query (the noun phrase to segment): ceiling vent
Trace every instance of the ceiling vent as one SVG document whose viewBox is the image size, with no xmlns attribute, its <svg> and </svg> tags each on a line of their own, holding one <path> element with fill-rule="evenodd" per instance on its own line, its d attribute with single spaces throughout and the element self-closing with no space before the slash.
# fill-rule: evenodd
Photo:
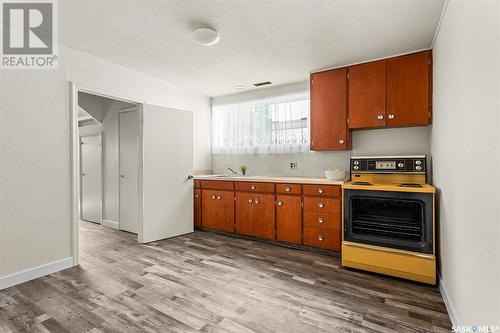
<svg viewBox="0 0 500 333">
<path fill-rule="evenodd" d="M 258 87 L 266 85 L 270 85 L 272 83 L 268 81 L 264 81 L 266 82 L 263 82 L 252 84 L 256 87 Z"/>
</svg>

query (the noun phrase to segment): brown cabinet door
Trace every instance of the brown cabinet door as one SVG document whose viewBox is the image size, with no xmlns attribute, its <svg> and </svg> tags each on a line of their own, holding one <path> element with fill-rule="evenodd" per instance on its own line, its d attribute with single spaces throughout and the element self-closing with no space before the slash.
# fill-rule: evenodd
<svg viewBox="0 0 500 333">
<path fill-rule="evenodd" d="M 385 60 L 382 60 L 349 67 L 348 82 L 348 90 L 349 128 L 355 129 L 381 127 L 385 126 L 385 113 L 386 99 L 385 93 L 386 78 L 385 67 L 386 65 Z"/>
<path fill-rule="evenodd" d="M 430 104 L 430 71 L 431 51 L 426 51 L 414 54 L 388 59 L 386 63 L 387 77 L 387 117 L 386 122 L 387 126 L 403 126 L 426 125 L 431 123 Z"/>
<path fill-rule="evenodd" d="M 311 74 L 310 81 L 310 107 L 311 141 L 310 146 L 311 150 L 317 151 L 340 150 L 350 149 L 350 133 L 347 125 L 346 82 L 346 68 L 342 68 L 323 72 Z"/>
<path fill-rule="evenodd" d="M 228 232 L 234 232 L 234 193 L 230 191 L 208 190 L 202 190 L 202 206 L 203 226 L 206 228 Z"/>
<path fill-rule="evenodd" d="M 301 196 L 279 195 L 277 197 L 276 214 L 276 218 L 277 240 L 291 243 L 300 244 L 301 242 L 302 229 L 301 220 Z"/>
<path fill-rule="evenodd" d="M 250 236 L 254 236 L 254 225 L 253 227 L 254 220 L 254 199 L 255 195 L 252 193 L 238 192 L 236 193 L 235 208 L 235 232 L 241 234 Z"/>
<path fill-rule="evenodd" d="M 254 218 L 253 222 L 254 232 L 254 236 L 257 237 L 266 239 L 275 240 L 276 227 L 275 220 L 275 199 L 274 195 L 270 194 L 259 194 L 254 196 Z"/>
<path fill-rule="evenodd" d="M 201 202 L 201 190 L 199 189 L 194 189 L 194 226 L 196 227 L 200 227 L 202 226 L 201 217 L 201 211 L 202 207 Z"/>
</svg>

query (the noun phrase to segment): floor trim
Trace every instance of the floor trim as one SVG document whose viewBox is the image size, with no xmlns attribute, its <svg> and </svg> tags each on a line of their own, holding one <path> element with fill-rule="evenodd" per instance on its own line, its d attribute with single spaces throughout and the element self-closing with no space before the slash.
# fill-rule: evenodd
<svg viewBox="0 0 500 333">
<path fill-rule="evenodd" d="M 62 270 L 73 267 L 73 257 L 67 258 L 50 263 L 30 269 L 2 277 L 0 277 L 0 290 L 25 282 Z"/>
<path fill-rule="evenodd" d="M 453 304 L 450 297 L 448 296 L 448 292 L 438 271 L 439 288 L 440 294 L 441 292 L 442 297 L 450 318 L 450 320 L 453 326 L 459 326 L 460 321 L 457 315 L 457 313 Z"/>
<path fill-rule="evenodd" d="M 108 220 L 104 220 L 103 218 L 102 222 L 102 226 L 110 228 L 117 230 L 119 230 L 119 222 Z"/>
</svg>

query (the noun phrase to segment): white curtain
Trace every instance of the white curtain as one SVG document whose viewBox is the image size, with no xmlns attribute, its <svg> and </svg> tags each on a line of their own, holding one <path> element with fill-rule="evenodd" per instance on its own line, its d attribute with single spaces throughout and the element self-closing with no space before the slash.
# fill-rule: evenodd
<svg viewBox="0 0 500 333">
<path fill-rule="evenodd" d="M 295 153 L 309 151 L 309 91 L 305 90 L 282 95 L 230 104 L 212 105 L 212 153 L 217 154 L 262 154 L 285 153 Z"/>
</svg>

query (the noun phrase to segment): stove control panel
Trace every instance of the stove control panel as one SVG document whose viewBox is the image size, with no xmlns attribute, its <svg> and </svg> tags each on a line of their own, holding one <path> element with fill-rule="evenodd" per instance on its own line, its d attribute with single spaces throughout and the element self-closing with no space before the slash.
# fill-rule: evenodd
<svg viewBox="0 0 500 333">
<path fill-rule="evenodd" d="M 366 172 L 373 173 L 414 173 L 425 174 L 427 169 L 426 162 L 426 155 L 417 155 L 415 156 L 394 156 L 372 157 L 351 157 L 350 166 L 351 172 L 360 173 Z"/>
</svg>

